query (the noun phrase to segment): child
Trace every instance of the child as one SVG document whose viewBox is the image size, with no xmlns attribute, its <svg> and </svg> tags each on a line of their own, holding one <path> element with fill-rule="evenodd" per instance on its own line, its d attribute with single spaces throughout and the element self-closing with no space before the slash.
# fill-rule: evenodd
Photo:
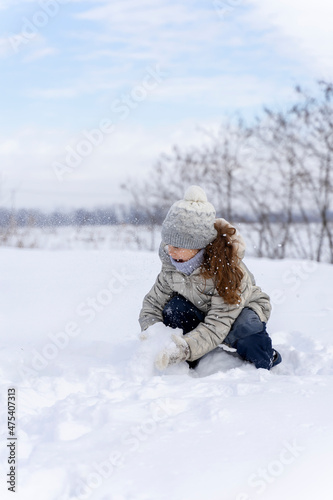
<svg viewBox="0 0 333 500">
<path fill-rule="evenodd" d="M 155 362 L 158 369 L 164 370 L 168 365 L 186 361 L 193 369 L 202 356 L 216 348 L 221 343 L 236 349 L 239 357 L 252 363 L 258 368 L 270 369 L 282 361 L 280 354 L 272 348 L 271 340 L 266 331 L 266 326 L 271 310 L 270 297 L 256 285 L 253 276 L 242 261 L 246 247 L 241 237 L 229 223 L 223 219 L 216 219 L 215 209 L 207 200 L 205 192 L 198 186 L 191 186 L 185 193 L 184 199 L 173 204 L 162 225 L 162 242 L 160 248 L 160 257 L 162 261 L 162 268 L 153 287 L 145 297 L 139 319 L 143 331 L 158 321 L 173 328 L 183 329 L 183 336 L 172 335 L 172 345 L 159 353 Z"/>
</svg>

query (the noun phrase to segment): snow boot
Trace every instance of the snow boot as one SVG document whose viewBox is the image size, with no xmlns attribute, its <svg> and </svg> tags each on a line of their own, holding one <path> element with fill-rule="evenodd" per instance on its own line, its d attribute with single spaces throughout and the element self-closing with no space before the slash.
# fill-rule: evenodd
<svg viewBox="0 0 333 500">
<path fill-rule="evenodd" d="M 279 364 L 280 362 L 281 364 L 282 358 L 279 352 L 274 349 L 273 350 L 273 362 L 272 367 L 273 367 Z"/>
</svg>

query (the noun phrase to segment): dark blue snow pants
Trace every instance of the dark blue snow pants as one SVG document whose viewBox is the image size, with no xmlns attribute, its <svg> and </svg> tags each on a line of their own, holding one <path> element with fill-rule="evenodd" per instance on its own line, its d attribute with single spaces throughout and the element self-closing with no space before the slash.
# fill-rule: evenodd
<svg viewBox="0 0 333 500">
<path fill-rule="evenodd" d="M 234 322 L 227 336 L 224 341 L 225 344 L 236 349 L 240 357 L 254 364 L 258 368 L 264 368 L 269 370 L 272 366 L 273 356 L 272 342 L 266 330 L 266 325 L 252 309 L 245 307 Z M 183 330 L 183 335 L 193 330 L 199 323 L 204 321 L 205 314 L 181 295 L 175 295 L 165 306 L 163 310 L 163 321 L 165 325 L 174 328 L 179 328 Z M 188 362 L 190 367 L 194 368 L 199 360 L 192 362 Z"/>
</svg>

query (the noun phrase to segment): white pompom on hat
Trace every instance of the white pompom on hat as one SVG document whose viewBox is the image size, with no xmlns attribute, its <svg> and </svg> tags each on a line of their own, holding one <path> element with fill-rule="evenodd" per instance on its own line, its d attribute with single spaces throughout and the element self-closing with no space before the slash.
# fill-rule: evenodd
<svg viewBox="0 0 333 500">
<path fill-rule="evenodd" d="M 196 249 L 200 249 L 205 247 L 215 239 L 217 235 L 214 225 L 216 218 L 216 213 L 212 204 L 207 201 L 207 197 L 205 192 L 200 186 L 192 185 L 186 191 L 183 200 L 179 200 L 172 205 L 162 225 L 162 238 L 163 242 L 179 248 Z"/>
</svg>

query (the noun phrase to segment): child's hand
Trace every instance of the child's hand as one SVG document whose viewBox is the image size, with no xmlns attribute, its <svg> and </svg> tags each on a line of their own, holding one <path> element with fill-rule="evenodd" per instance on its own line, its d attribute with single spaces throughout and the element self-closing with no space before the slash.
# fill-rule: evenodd
<svg viewBox="0 0 333 500">
<path fill-rule="evenodd" d="M 171 345 L 166 348 L 158 354 L 155 360 L 155 365 L 157 369 L 161 371 L 171 364 L 175 364 L 179 363 L 188 359 L 190 352 L 189 347 L 185 339 L 173 334 L 171 337 L 173 341 Z"/>
</svg>

